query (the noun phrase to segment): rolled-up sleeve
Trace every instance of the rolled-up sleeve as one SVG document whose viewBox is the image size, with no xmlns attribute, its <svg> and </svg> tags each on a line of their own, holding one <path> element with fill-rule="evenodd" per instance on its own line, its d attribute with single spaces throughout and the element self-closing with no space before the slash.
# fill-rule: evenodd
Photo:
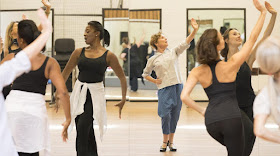
<svg viewBox="0 0 280 156">
<path fill-rule="evenodd" d="M 144 69 L 142 74 L 142 78 L 143 76 L 144 78 L 150 75 L 151 75 L 151 73 L 153 69 L 153 60 L 151 57 L 150 60 L 149 58 L 145 68 Z"/>
<path fill-rule="evenodd" d="M 183 53 L 184 51 L 190 47 L 190 43 L 186 43 L 186 40 L 183 41 L 177 46 L 173 49 L 176 54 L 179 55 Z"/>
<path fill-rule="evenodd" d="M 22 74 L 30 71 L 31 67 L 31 63 L 26 53 L 22 51 L 21 51 L 12 59 L 3 63 L 4 64 L 0 65 L 0 88 L 2 92 L 3 87 L 12 83 L 16 77 L 20 76 Z"/>
</svg>

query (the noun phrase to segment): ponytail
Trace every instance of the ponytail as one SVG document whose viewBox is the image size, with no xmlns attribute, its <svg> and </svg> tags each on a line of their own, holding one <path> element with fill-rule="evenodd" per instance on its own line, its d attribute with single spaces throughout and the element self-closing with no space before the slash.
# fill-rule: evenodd
<svg viewBox="0 0 280 156">
<path fill-rule="evenodd" d="M 108 47 L 110 44 L 110 36 L 109 32 L 105 29 L 104 30 L 104 44 Z"/>
</svg>

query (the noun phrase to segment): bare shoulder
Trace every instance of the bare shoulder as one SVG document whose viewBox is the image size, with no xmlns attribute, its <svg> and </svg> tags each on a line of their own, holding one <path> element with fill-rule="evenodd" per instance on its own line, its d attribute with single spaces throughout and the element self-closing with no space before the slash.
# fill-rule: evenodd
<svg viewBox="0 0 280 156">
<path fill-rule="evenodd" d="M 207 73 L 208 70 L 209 72 L 208 68 L 209 70 L 209 66 L 207 65 L 203 65 L 205 64 L 201 65 L 192 69 L 191 73 L 193 74 L 197 77 L 203 76 L 206 72 Z"/>
<path fill-rule="evenodd" d="M 83 49 L 84 48 L 78 48 L 74 50 L 72 54 L 73 55 L 79 56 L 81 53 Z"/>
<path fill-rule="evenodd" d="M 47 63 L 47 67 L 60 67 L 58 62 L 57 61 L 57 60 L 52 57 L 49 57 L 49 59 Z"/>
</svg>

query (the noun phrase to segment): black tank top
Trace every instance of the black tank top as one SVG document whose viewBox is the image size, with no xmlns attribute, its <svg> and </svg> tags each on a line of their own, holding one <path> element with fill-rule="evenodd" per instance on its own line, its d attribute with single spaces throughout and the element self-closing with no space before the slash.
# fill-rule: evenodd
<svg viewBox="0 0 280 156">
<path fill-rule="evenodd" d="M 236 83 L 236 94 L 239 106 L 240 107 L 249 107 L 253 106 L 253 103 L 255 98 L 255 94 L 252 87 L 251 82 L 251 70 L 247 63 L 245 61 L 241 66 L 238 73 L 237 72 Z"/>
<path fill-rule="evenodd" d="M 39 69 L 34 71 L 30 71 L 29 73 L 26 73 L 17 78 L 13 83 L 12 88 L 12 90 L 17 90 L 29 92 L 43 94 L 41 95 L 45 95 L 45 92 L 48 79 L 45 76 L 45 71 L 46 65 L 49 59 L 49 57 L 46 57 L 45 61 Z"/>
<path fill-rule="evenodd" d="M 14 53 L 15 55 L 23 49 L 19 48 L 14 50 L 12 50 L 10 46 L 8 49 L 9 53 Z"/>
<path fill-rule="evenodd" d="M 80 56 L 78 60 L 79 75 L 78 77 L 79 81 L 89 83 L 95 83 L 102 82 L 107 68 L 107 64 L 106 59 L 108 51 L 108 50 L 101 56 L 97 58 L 87 58 L 85 55 L 85 48 L 83 48 Z"/>
<path fill-rule="evenodd" d="M 235 82 L 225 83 L 220 83 L 217 79 L 215 71 L 215 68 L 218 62 L 215 63 L 210 65 L 209 65 L 211 69 L 212 75 L 212 83 L 209 87 L 205 88 L 204 89 L 209 99 L 209 103 L 205 114 L 205 123 L 206 125 L 219 121 L 232 118 L 241 117 L 241 116 L 236 97 L 236 87 Z"/>
</svg>

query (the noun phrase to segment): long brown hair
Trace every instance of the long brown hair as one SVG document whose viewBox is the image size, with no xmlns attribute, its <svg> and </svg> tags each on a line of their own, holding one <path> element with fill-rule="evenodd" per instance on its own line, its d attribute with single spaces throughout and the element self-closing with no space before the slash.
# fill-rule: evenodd
<svg viewBox="0 0 280 156">
<path fill-rule="evenodd" d="M 218 31 L 215 29 L 206 29 L 199 39 L 197 46 L 197 61 L 201 64 L 210 64 L 214 63 L 217 59 L 218 55 L 217 46 L 218 44 L 219 46 L 220 40 L 218 36 Z"/>
</svg>

